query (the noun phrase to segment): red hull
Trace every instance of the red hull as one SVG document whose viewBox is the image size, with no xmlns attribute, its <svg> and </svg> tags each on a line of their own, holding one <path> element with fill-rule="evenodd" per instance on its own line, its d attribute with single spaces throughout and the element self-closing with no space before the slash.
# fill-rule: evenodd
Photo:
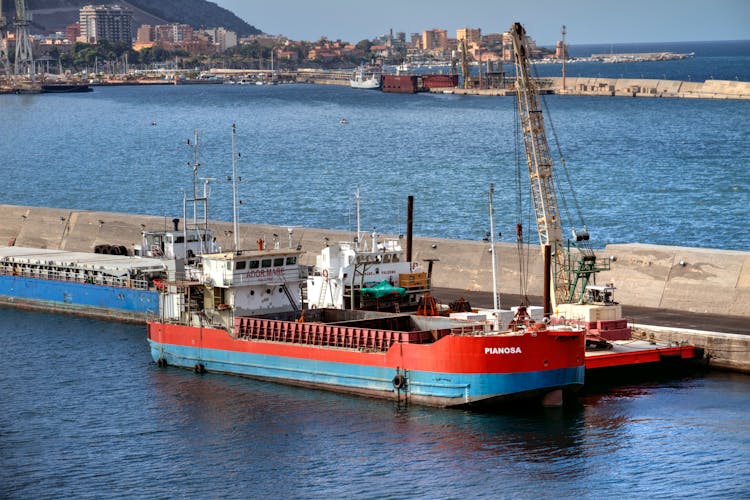
<svg viewBox="0 0 750 500">
<path fill-rule="evenodd" d="M 410 401 L 433 406 L 459 406 L 478 403 L 489 404 L 521 398 L 545 397 L 545 404 L 554 404 L 550 395 L 559 396 L 562 389 L 579 389 L 584 383 L 584 333 L 577 331 L 531 331 L 521 334 L 447 334 L 426 337 L 424 332 L 379 330 L 370 328 L 295 322 L 260 318 L 242 318 L 237 322 L 245 324 L 236 338 L 224 330 L 153 322 L 147 326 L 153 359 L 161 366 L 173 365 L 203 371 L 227 373 L 355 394 Z"/>
<path fill-rule="evenodd" d="M 241 352 L 369 366 L 379 366 L 420 371 L 475 374 L 486 373 L 510 373 L 557 369 L 582 366 L 584 357 L 584 335 L 580 333 L 574 335 L 553 333 L 514 335 L 480 336 L 468 336 L 450 335 L 432 343 L 423 344 L 395 343 L 384 352 L 365 352 L 358 350 L 315 345 L 315 340 L 311 339 L 309 344 L 302 343 L 257 341 L 233 338 L 223 330 L 211 328 L 202 328 L 151 322 L 148 326 L 148 338 L 161 344 L 183 345 L 225 351 Z"/>
</svg>

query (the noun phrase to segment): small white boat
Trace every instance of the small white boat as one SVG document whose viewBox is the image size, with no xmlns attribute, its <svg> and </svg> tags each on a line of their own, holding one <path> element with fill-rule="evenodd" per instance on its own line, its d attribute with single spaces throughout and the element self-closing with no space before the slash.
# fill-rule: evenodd
<svg viewBox="0 0 750 500">
<path fill-rule="evenodd" d="M 382 70 L 379 65 L 365 65 L 363 64 L 356 68 L 350 80 L 350 84 L 352 88 L 363 89 L 380 89 Z"/>
</svg>

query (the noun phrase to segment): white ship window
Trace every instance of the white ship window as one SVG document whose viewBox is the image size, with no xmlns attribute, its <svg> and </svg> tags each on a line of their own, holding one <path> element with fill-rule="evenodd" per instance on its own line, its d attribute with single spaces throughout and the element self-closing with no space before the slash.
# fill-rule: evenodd
<svg viewBox="0 0 750 500">
<path fill-rule="evenodd" d="M 241 270 L 246 268 L 247 261 L 237 261 L 235 264 L 236 271 L 237 270 Z"/>
<path fill-rule="evenodd" d="M 275 258 L 273 264 L 274 267 L 279 267 L 284 265 L 284 258 L 282 257 L 280 258 Z"/>
<path fill-rule="evenodd" d="M 263 268 L 267 268 L 271 267 L 272 263 L 272 259 L 263 259 L 261 262 L 261 267 Z"/>
<path fill-rule="evenodd" d="M 259 261 L 257 260 L 251 260 L 253 261 L 249 261 L 249 268 L 252 269 L 258 269 L 259 267 Z"/>
<path fill-rule="evenodd" d="M 297 260 L 296 256 L 290 256 L 286 257 L 286 265 L 296 265 Z"/>
</svg>

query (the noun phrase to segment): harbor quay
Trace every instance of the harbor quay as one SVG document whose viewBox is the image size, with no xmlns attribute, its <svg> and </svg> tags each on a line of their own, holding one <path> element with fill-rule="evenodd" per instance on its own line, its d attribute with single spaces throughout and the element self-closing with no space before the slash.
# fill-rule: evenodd
<svg viewBox="0 0 750 500">
<path fill-rule="evenodd" d="M 602 96 L 668 98 L 721 99 L 750 100 L 750 82 L 730 80 L 708 80 L 701 82 L 649 79 L 586 77 L 543 77 L 538 80 L 541 93 L 548 94 L 586 96 Z M 70 81 L 67 86 L 87 90 L 97 86 L 207 84 L 222 83 L 221 77 L 231 82 L 262 81 L 269 79 L 269 72 L 265 70 L 220 70 L 214 69 L 209 72 L 217 79 L 203 79 L 191 80 L 178 78 L 140 79 L 115 78 L 93 82 Z M 303 69 L 275 73 L 276 82 L 350 86 L 351 70 L 326 70 Z M 510 84 L 502 87 L 478 88 L 442 87 L 427 89 L 429 93 L 474 96 L 513 96 L 515 91 Z M 0 94 L 23 94 L 61 92 L 57 87 L 65 87 L 64 81 L 57 85 L 44 85 L 30 83 L 14 84 L 0 82 Z"/>
<path fill-rule="evenodd" d="M 731 80 L 708 80 L 700 82 L 659 79 L 610 78 L 594 77 L 543 77 L 538 80 L 542 93 L 588 96 L 658 97 L 671 98 L 728 99 L 750 100 L 750 82 Z M 309 69 L 286 73 L 283 79 L 300 83 L 349 86 L 352 72 L 341 70 L 317 70 Z M 432 88 L 429 92 L 443 94 L 491 96 L 512 96 L 515 92 L 513 88 L 441 88 Z M 225 70 L 215 69 L 210 72 L 215 75 L 223 77 L 244 75 L 245 70 Z"/>
<path fill-rule="evenodd" d="M 588 96 L 653 97 L 676 98 L 724 99 L 750 100 L 750 82 L 746 82 L 723 80 L 709 80 L 702 82 L 693 82 L 673 80 L 641 79 L 588 77 L 569 77 L 565 79 L 561 77 L 544 77 L 539 80 L 541 90 L 550 94 Z M 514 95 L 514 91 L 510 89 L 472 89 L 454 88 L 452 89 L 432 89 L 431 92 L 436 93 L 463 95 L 478 95 L 495 96 Z"/>
<path fill-rule="evenodd" d="M 597 252 L 599 257 L 610 261 L 610 270 L 599 274 L 602 281 L 616 286 L 615 300 L 622 304 L 625 311 L 641 308 L 664 311 L 682 320 L 678 328 L 665 319 L 653 326 L 638 316 L 629 317 L 636 335 L 648 340 L 693 345 L 704 349 L 712 367 L 750 373 L 750 280 L 750 252 L 629 243 L 608 245 Z M 84 252 L 93 252 L 97 245 L 121 245 L 131 250 L 141 243 L 143 231 L 164 229 L 173 226 L 172 217 L 9 205 L 0 205 L 3 217 L 0 223 L 0 245 Z M 411 259 L 432 268 L 432 286 L 437 289 L 448 289 L 457 296 L 492 292 L 492 251 L 489 242 L 425 237 L 414 237 Z M 240 249 L 255 249 L 260 238 L 269 247 L 285 248 L 300 245 L 303 251 L 300 263 L 313 266 L 316 257 L 328 242 L 351 241 L 352 235 L 348 231 L 241 223 L 240 228 Z M 498 267 L 498 291 L 501 296 L 519 296 L 522 292 L 518 249 L 515 243 L 496 243 Z M 542 297 L 543 270 L 542 258 L 536 244 L 525 249 L 521 258 L 528 259 L 527 296 Z M 233 248 L 232 222 L 211 221 L 218 243 L 224 251 Z M 695 327 L 685 322 L 686 318 L 696 318 Z M 721 317 L 734 319 L 723 327 Z"/>
</svg>

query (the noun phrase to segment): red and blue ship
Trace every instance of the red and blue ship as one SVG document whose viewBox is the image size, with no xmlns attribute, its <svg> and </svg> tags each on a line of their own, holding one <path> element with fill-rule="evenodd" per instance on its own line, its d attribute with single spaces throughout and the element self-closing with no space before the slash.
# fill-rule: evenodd
<svg viewBox="0 0 750 500">
<path fill-rule="evenodd" d="M 585 358 L 585 332 L 570 325 L 528 324 L 505 330 L 496 330 L 491 323 L 360 310 L 302 309 L 300 295 L 292 293 L 304 279 L 296 262 L 299 250 L 258 250 L 201 256 L 200 278 L 194 281 L 176 280 L 167 284 L 162 299 L 162 320 L 148 322 L 148 338 L 153 359 L 160 366 L 176 366 L 202 372 L 227 373 L 303 386 L 442 407 L 497 403 L 522 398 L 533 398 L 551 406 L 561 404 L 563 392 L 580 388 L 584 384 Z M 267 265 L 265 273 L 249 272 Z"/>
</svg>

